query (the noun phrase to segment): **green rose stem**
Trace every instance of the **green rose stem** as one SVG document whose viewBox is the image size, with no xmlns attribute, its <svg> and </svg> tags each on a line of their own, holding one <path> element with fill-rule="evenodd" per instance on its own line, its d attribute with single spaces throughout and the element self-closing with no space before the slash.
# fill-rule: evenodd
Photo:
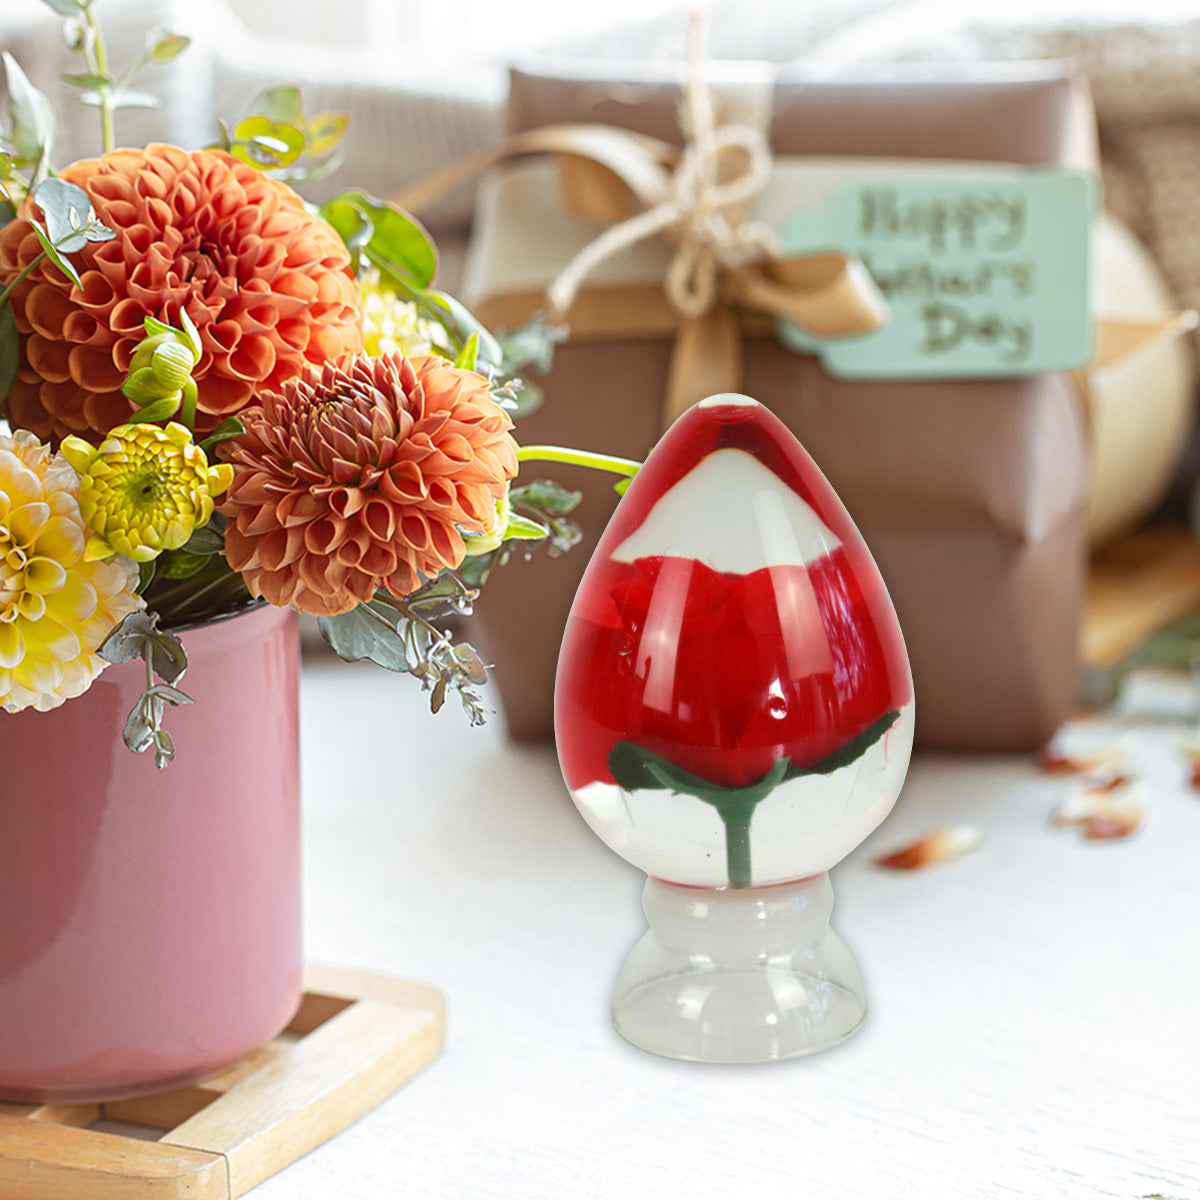
<svg viewBox="0 0 1200 1200">
<path fill-rule="evenodd" d="M 107 51 L 101 30 L 94 14 L 92 1 L 88 0 L 83 9 L 83 15 L 92 36 L 84 49 L 85 57 L 89 70 L 94 74 L 107 80 L 109 73 Z M 115 148 L 114 113 L 113 107 L 111 83 L 103 83 L 96 88 L 100 101 L 103 147 L 105 154 Z"/>
<path fill-rule="evenodd" d="M 679 776 L 655 761 L 646 762 L 646 771 L 665 788 L 692 795 L 715 808 L 725 828 L 726 837 L 727 871 L 731 888 L 749 887 L 752 882 L 750 837 L 750 827 L 756 807 L 781 783 L 791 760 L 785 757 L 779 759 L 767 773 L 754 783 L 740 788 L 723 788 L 717 785 L 706 788 L 681 783 Z M 687 776 L 689 782 L 697 777 Z"/>
</svg>

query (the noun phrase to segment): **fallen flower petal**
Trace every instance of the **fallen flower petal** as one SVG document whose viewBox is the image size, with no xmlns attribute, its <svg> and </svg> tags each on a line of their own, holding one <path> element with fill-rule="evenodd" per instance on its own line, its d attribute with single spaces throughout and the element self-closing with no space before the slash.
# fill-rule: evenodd
<svg viewBox="0 0 1200 1200">
<path fill-rule="evenodd" d="M 1138 830 L 1144 822 L 1149 805 L 1149 790 L 1144 781 L 1121 775 L 1115 775 L 1107 779 L 1079 788 L 1066 798 L 1051 815 L 1051 821 L 1057 827 L 1077 826 L 1085 840 L 1116 840 L 1128 837 Z"/>
<path fill-rule="evenodd" d="M 937 828 L 916 841 L 873 860 L 875 865 L 896 870 L 915 870 L 951 860 L 979 848 L 984 842 L 983 831 L 977 826 L 964 824 Z"/>
</svg>

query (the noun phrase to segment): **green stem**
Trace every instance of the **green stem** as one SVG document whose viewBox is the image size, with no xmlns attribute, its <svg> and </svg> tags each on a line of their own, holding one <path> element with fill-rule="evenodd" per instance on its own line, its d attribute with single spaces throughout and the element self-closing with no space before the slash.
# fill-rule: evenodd
<svg viewBox="0 0 1200 1200">
<path fill-rule="evenodd" d="M 520 446 L 517 453 L 518 462 L 544 461 L 583 466 L 595 469 L 608 471 L 632 478 L 640 469 L 642 464 L 629 459 L 555 446 L 541 445 Z"/>
<path fill-rule="evenodd" d="M 16 288 L 29 274 L 33 269 L 48 256 L 44 250 L 24 268 L 0 294 L 0 306 L 4 303 Z"/>
<path fill-rule="evenodd" d="M 725 825 L 728 877 L 731 888 L 742 888 L 750 886 L 752 879 L 750 841 L 750 827 L 754 809 L 750 808 L 743 813 L 733 814 L 721 813 Z"/>
<path fill-rule="evenodd" d="M 91 50 L 85 54 L 90 72 L 108 78 L 109 71 L 107 53 L 102 33 L 93 11 L 93 4 L 89 1 L 83 10 L 86 23 L 92 35 Z M 112 105 L 112 90 L 110 84 L 102 84 L 97 90 L 100 97 L 100 108 L 102 128 L 103 150 L 106 154 L 115 148 L 114 111 Z"/>
</svg>

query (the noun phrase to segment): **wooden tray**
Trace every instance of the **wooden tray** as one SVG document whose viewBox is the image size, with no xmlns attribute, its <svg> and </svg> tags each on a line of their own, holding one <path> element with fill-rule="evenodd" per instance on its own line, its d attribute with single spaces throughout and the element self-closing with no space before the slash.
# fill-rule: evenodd
<svg viewBox="0 0 1200 1200">
<path fill-rule="evenodd" d="M 1200 609 L 1200 545 L 1185 528 L 1151 526 L 1139 531 L 1102 550 L 1092 559 L 1081 647 L 1084 666 L 1106 669 L 1119 663 L 1149 637 L 1177 619 Z"/>
<path fill-rule="evenodd" d="M 0 1105 L 0 1197 L 7 1200 L 230 1200 L 243 1194 L 345 1128 L 429 1064 L 441 1051 L 445 1030 L 445 999 L 432 988 L 396 979 L 309 964 L 305 973 L 305 994 L 298 1013 L 283 1035 L 225 1074 L 196 1085 L 154 1095 L 99 1104 L 49 1105 Z"/>
</svg>

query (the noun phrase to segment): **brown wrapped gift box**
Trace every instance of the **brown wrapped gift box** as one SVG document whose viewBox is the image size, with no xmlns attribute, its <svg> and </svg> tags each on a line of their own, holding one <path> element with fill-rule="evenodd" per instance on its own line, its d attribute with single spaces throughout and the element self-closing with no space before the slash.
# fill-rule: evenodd
<svg viewBox="0 0 1200 1200">
<path fill-rule="evenodd" d="M 1065 714 L 1073 697 L 1085 561 L 1081 511 L 1086 475 L 1086 429 L 1078 393 L 1066 375 L 982 381 L 847 382 L 830 379 L 812 359 L 796 356 L 765 336 L 746 340 L 743 391 L 770 406 L 798 436 L 844 500 L 880 566 L 904 629 L 916 687 L 918 744 L 962 748 L 1031 748 L 1047 738 Z M 971 79 L 816 82 L 784 77 L 775 89 L 771 139 L 775 154 L 978 160 L 1032 165 L 1095 166 L 1094 131 L 1087 96 L 1072 79 L 1046 64 L 1002 69 Z M 585 493 L 577 516 L 584 529 L 583 543 L 564 558 L 511 565 L 494 571 L 478 607 L 476 642 L 495 670 L 509 731 L 518 738 L 551 734 L 554 667 L 563 626 L 581 573 L 616 500 L 607 479 L 585 470 L 540 466 L 526 473 L 549 475 Z M 668 341 L 624 340 L 566 342 L 544 380 L 545 405 L 519 425 L 522 443 L 559 443 L 641 459 L 658 438 L 670 349 Z M 561 122 L 598 121 L 677 141 L 678 85 L 665 83 L 620 87 L 525 71 L 513 73 L 509 113 L 514 132 Z"/>
</svg>

